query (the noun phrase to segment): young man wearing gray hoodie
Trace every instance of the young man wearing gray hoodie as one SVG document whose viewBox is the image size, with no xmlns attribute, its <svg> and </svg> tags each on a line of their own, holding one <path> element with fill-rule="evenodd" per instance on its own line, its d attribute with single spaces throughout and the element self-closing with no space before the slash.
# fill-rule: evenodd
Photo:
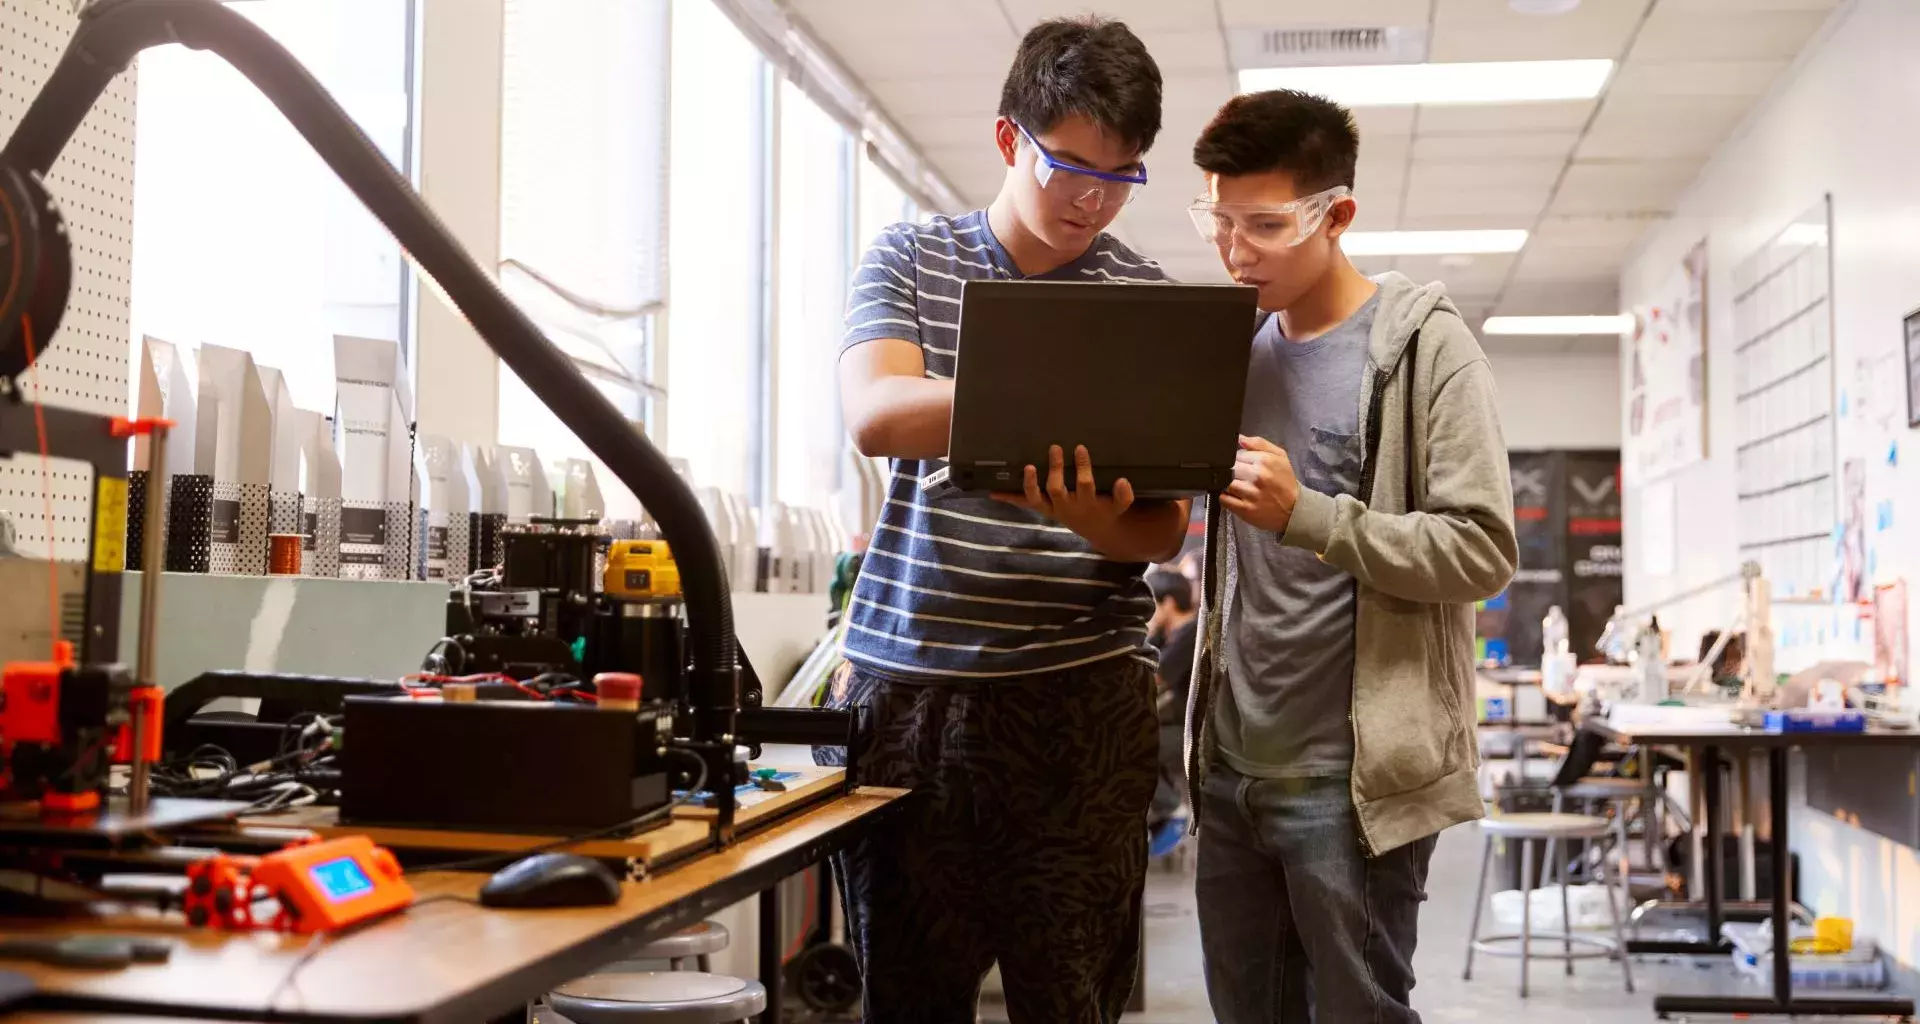
<svg viewBox="0 0 1920 1024">
<path fill-rule="evenodd" d="M 1419 285 L 1395 272 L 1370 281 L 1344 257 L 1340 238 L 1354 220 L 1357 132 L 1348 111 L 1318 96 L 1278 91 L 1239 96 L 1220 110 L 1194 147 L 1206 187 L 1190 214 L 1237 281 L 1258 287 L 1264 316 L 1254 343 L 1235 480 L 1210 511 L 1203 619 L 1188 712 L 1188 776 L 1199 829 L 1198 904 L 1210 1000 L 1222 1024 L 1411 1022 L 1412 952 L 1429 859 L 1439 830 L 1481 816 L 1471 704 L 1474 603 L 1501 592 L 1517 564 L 1508 466 L 1489 361 L 1439 284 Z"/>
</svg>

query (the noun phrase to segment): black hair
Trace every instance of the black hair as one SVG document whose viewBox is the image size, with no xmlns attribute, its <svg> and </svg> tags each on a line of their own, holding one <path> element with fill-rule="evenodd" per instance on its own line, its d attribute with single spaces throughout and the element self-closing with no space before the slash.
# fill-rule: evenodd
<svg viewBox="0 0 1920 1024">
<path fill-rule="evenodd" d="M 1275 90 L 1236 96 L 1219 110 L 1195 143 L 1193 161 L 1202 171 L 1229 177 L 1278 171 L 1290 174 L 1299 193 L 1305 195 L 1342 185 L 1353 188 L 1359 140 L 1356 126 L 1348 109 L 1322 97 L 1294 90 Z"/>
<path fill-rule="evenodd" d="M 1184 575 L 1173 570 L 1156 569 L 1147 573 L 1145 579 L 1156 603 L 1171 598 L 1174 602 L 1176 609 L 1183 614 L 1192 611 L 1194 606 L 1193 583 Z"/>
<path fill-rule="evenodd" d="M 1144 154 L 1151 147 L 1162 125 L 1162 74 L 1143 43 L 1123 22 L 1092 16 L 1043 20 L 1025 34 L 1003 85 L 998 113 L 1039 136 L 1072 114 L 1084 115 Z"/>
</svg>

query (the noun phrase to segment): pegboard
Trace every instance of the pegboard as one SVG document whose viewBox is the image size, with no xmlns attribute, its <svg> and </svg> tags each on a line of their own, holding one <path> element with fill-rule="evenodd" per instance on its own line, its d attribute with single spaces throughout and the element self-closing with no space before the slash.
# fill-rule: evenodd
<svg viewBox="0 0 1920 1024">
<path fill-rule="evenodd" d="M 1833 562 L 1832 537 L 1838 513 L 1835 444 L 1831 234 L 1829 202 L 1823 199 L 1737 266 L 1734 273 L 1736 490 L 1741 557 L 1760 564 L 1777 597 L 1811 596 L 1824 592 Z"/>
<path fill-rule="evenodd" d="M 46 180 L 66 220 L 73 248 L 73 283 L 66 314 L 50 345 L 35 340 L 46 351 L 22 382 L 33 397 L 35 380 L 46 404 L 106 414 L 124 413 L 128 405 L 130 267 L 132 247 L 135 75 L 132 68 L 115 79 L 66 147 Z M 0 0 L 0 139 L 8 138 L 70 41 L 78 20 L 71 0 Z M 0 509 L 15 523 L 22 553 L 45 556 L 48 542 L 39 457 L 34 455 L 0 460 Z M 87 552 L 92 476 L 89 466 L 55 462 L 50 478 L 54 498 L 53 555 L 61 560 L 84 560 Z"/>
</svg>

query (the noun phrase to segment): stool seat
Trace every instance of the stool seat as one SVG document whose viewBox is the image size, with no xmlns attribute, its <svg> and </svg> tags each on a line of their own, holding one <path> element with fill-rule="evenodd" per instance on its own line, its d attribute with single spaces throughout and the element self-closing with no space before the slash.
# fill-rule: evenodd
<svg viewBox="0 0 1920 1024">
<path fill-rule="evenodd" d="M 627 960 L 676 960 L 714 954 L 726 949 L 729 941 L 729 933 L 723 925 L 713 921 L 703 921 L 650 943 L 626 955 Z"/>
<path fill-rule="evenodd" d="M 1601 800 L 1631 798 L 1643 795 L 1647 788 L 1644 782 L 1636 779 L 1608 777 L 1585 777 L 1568 786 L 1561 788 L 1560 792 L 1568 798 L 1580 800 Z"/>
<path fill-rule="evenodd" d="M 549 993 L 548 1001 L 555 1011 L 578 1024 L 732 1024 L 758 1015 L 766 1008 L 767 994 L 759 982 L 702 972 L 640 972 L 595 974 L 565 984 Z"/>
<path fill-rule="evenodd" d="M 1605 836 L 1610 828 L 1609 822 L 1602 818 L 1564 813 L 1530 812 L 1492 815 L 1480 821 L 1483 834 L 1512 838 L 1596 838 Z"/>
</svg>

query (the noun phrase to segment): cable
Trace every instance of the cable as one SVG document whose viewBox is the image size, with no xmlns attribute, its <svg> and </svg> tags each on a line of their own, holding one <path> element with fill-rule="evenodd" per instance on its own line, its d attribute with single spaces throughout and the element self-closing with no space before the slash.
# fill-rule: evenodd
<svg viewBox="0 0 1920 1024">
<path fill-rule="evenodd" d="M 51 493 L 50 449 L 45 417 L 43 397 L 38 376 L 31 316 L 23 313 L 21 317 L 22 335 L 30 382 L 33 389 L 32 406 L 39 445 L 48 564 L 50 648 L 56 651 L 61 638 L 58 563 L 55 557 L 55 539 L 53 504 Z"/>
<path fill-rule="evenodd" d="M 465 860 L 431 865 L 421 870 L 442 871 L 482 870 L 542 853 L 550 852 L 591 840 L 617 835 L 626 835 L 696 799 L 708 780 L 707 761 L 694 752 L 677 747 L 668 747 L 666 752 L 691 759 L 699 766 L 696 778 L 688 789 L 665 804 L 641 815 L 607 827 L 566 837 L 523 849 L 490 854 Z"/>
</svg>

